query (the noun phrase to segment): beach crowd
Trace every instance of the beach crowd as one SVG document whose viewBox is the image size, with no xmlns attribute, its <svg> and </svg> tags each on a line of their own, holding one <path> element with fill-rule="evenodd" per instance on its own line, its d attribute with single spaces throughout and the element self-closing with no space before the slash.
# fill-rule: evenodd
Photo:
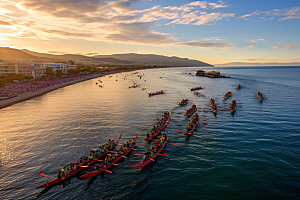
<svg viewBox="0 0 300 200">
<path fill-rule="evenodd" d="M 79 76 L 53 80 L 41 81 L 28 82 L 20 83 L 13 84 L 2 87 L 0 87 L 0 97 L 7 97 L 17 95 L 28 92 L 44 88 L 55 85 L 67 82 L 81 79 L 88 78 L 96 76 L 99 76 L 98 72 L 97 74 L 83 75 Z"/>
</svg>

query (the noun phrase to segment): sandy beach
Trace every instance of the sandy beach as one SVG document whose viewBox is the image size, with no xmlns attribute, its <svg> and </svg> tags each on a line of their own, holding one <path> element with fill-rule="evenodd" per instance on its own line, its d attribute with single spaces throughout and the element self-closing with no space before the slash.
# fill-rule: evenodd
<svg viewBox="0 0 300 200">
<path fill-rule="evenodd" d="M 20 102 L 25 101 L 44 94 L 49 92 L 63 87 L 81 82 L 99 77 L 101 77 L 107 75 L 133 71 L 140 70 L 138 69 L 128 69 L 124 70 L 120 70 L 108 72 L 104 72 L 100 73 L 97 75 L 89 77 L 71 81 L 59 84 L 54 85 L 44 88 L 37 90 L 24 93 L 17 96 L 6 99 L 0 100 L 0 109 L 7 107 Z"/>
</svg>

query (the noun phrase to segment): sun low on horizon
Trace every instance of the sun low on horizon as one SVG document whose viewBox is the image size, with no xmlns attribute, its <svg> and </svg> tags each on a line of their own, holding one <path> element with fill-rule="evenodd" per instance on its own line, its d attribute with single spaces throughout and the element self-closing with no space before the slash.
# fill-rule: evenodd
<svg viewBox="0 0 300 200">
<path fill-rule="evenodd" d="M 252 63 L 295 63 L 300 62 L 300 1 L 295 0 L 287 1 L 274 0 L 250 1 L 228 0 L 185 1 L 131 0 L 1 0 L 0 5 L 0 47 L 8 47 L 20 49 L 26 49 L 42 53 L 61 54 L 78 54 L 90 56 L 99 54 L 103 55 L 129 53 L 154 54 L 179 57 L 199 60 L 211 64 L 219 64 L 235 62 Z"/>
</svg>

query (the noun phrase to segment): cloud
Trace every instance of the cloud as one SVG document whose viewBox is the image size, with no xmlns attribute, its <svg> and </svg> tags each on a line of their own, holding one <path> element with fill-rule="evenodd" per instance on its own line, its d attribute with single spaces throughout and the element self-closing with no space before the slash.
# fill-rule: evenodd
<svg viewBox="0 0 300 200">
<path fill-rule="evenodd" d="M 6 33 L 16 37 L 29 37 L 38 39 L 49 40 L 56 38 L 78 38 L 93 41 L 102 41 L 122 43 L 150 45 L 180 45 L 211 48 L 232 48 L 226 43 L 210 42 L 212 43 L 190 41 L 185 43 L 179 42 L 177 38 L 168 33 L 154 31 L 155 27 L 167 24 L 184 24 L 193 26 L 206 25 L 210 25 L 225 18 L 233 17 L 234 13 L 225 13 L 217 12 L 216 9 L 226 8 L 228 4 L 218 0 L 217 3 L 204 1 L 196 1 L 181 5 L 164 7 L 157 5 L 148 8 L 138 9 L 135 6 L 143 0 L 16 0 L 17 4 L 12 0 L 1 0 L 0 7 L 6 6 L 7 12 L 0 14 L 0 25 L 5 25 L 12 24 L 12 28 Z M 208 38 L 208 40 L 217 41 L 224 40 L 219 38 Z"/>
<path fill-rule="evenodd" d="M 214 13 L 206 14 L 197 13 L 197 11 L 193 13 L 189 13 L 184 15 L 180 18 L 173 21 L 165 25 L 176 24 L 185 24 L 202 25 L 207 24 L 207 23 L 215 21 L 220 20 L 227 17 L 233 17 L 234 15 L 235 14 L 225 13 Z"/>
<path fill-rule="evenodd" d="M 223 5 L 215 3 L 209 3 L 210 6 L 214 9 L 219 8 L 223 8 L 227 7 L 227 5 Z"/>
<path fill-rule="evenodd" d="M 253 45 L 250 45 L 245 47 L 243 48 L 247 50 L 253 48 L 255 47 Z"/>
<path fill-rule="evenodd" d="M 176 45 L 181 46 L 186 46 L 202 48 L 234 48 L 234 44 L 228 43 L 209 42 L 189 41 L 191 42 L 182 42 L 176 43 Z"/>
<path fill-rule="evenodd" d="M 222 39 L 218 37 L 211 37 L 209 38 L 204 38 L 201 40 L 208 41 L 212 41 L 210 40 L 218 41 L 225 40 L 227 39 Z"/>
<path fill-rule="evenodd" d="M 284 50 L 295 47 L 296 46 L 275 46 L 272 48 L 277 49 Z"/>
<path fill-rule="evenodd" d="M 265 39 L 261 38 L 260 39 L 252 40 L 249 41 L 254 42 L 265 41 Z"/>
<path fill-rule="evenodd" d="M 48 53 L 53 54 L 65 54 L 67 52 L 59 51 L 47 51 Z"/>
<path fill-rule="evenodd" d="M 133 43 L 140 44 L 146 44 L 161 45 L 170 44 L 176 42 L 176 39 L 170 36 L 169 34 L 165 33 L 161 33 L 153 31 L 150 28 L 153 23 L 148 23 L 136 22 L 138 23 L 124 24 L 118 24 L 106 26 L 105 29 L 109 31 L 113 31 L 113 33 L 104 35 L 104 38 L 110 41 L 115 42 Z"/>
<path fill-rule="evenodd" d="M 60 30 L 48 29 L 40 29 L 40 31 L 41 31 L 52 34 L 56 34 L 69 37 L 94 37 L 94 34 L 88 33 L 79 33 L 64 31 Z"/>
<path fill-rule="evenodd" d="M 92 55 L 96 55 L 100 53 L 87 53 L 84 55 L 89 55 L 87 56 Z"/>
<path fill-rule="evenodd" d="M 281 9 L 275 9 L 267 11 L 260 11 L 256 10 L 255 12 L 238 17 L 238 19 L 250 20 L 251 19 L 256 20 L 256 18 L 254 17 L 261 16 L 263 16 L 258 19 L 264 21 L 269 20 L 278 19 L 278 21 L 282 21 L 290 19 L 299 19 L 300 17 L 300 6 L 297 7 Z M 281 18 L 283 17 L 281 16 L 287 16 L 285 17 Z"/>
<path fill-rule="evenodd" d="M 10 23 L 5 21 L 0 20 L 0 25 L 9 25 L 9 26 L 13 24 Z"/>
</svg>

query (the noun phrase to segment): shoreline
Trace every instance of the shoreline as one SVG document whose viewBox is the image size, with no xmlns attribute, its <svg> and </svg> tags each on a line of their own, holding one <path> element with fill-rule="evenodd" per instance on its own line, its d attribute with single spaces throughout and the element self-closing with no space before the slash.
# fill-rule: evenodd
<svg viewBox="0 0 300 200">
<path fill-rule="evenodd" d="M 29 100 L 38 96 L 40 96 L 47 93 L 57 89 L 65 87 L 71 85 L 88 80 L 107 75 L 134 71 L 148 69 L 146 68 L 142 68 L 140 69 L 132 69 L 120 70 L 108 72 L 104 72 L 100 73 L 97 75 L 81 79 L 71 81 L 54 85 L 44 88 L 37 90 L 24 93 L 17 96 L 6 99 L 0 100 L 0 110 L 4 108 L 8 107 L 14 104 L 24 101 Z"/>
</svg>

